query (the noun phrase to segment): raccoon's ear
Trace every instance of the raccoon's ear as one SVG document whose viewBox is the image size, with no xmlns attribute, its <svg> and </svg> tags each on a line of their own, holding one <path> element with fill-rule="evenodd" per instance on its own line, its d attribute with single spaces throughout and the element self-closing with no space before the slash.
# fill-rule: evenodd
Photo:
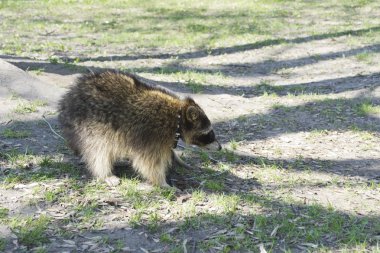
<svg viewBox="0 0 380 253">
<path fill-rule="evenodd" d="M 189 106 L 186 111 L 186 117 L 189 121 L 193 121 L 193 122 L 197 120 L 199 116 L 199 110 L 194 106 Z"/>
<path fill-rule="evenodd" d="M 195 105 L 195 101 L 190 97 L 186 97 L 185 100 L 188 105 Z"/>
</svg>

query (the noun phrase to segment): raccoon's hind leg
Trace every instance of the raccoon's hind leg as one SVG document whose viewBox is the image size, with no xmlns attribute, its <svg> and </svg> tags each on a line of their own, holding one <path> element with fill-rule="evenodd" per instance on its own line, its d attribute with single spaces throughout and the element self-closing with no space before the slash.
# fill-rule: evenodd
<svg viewBox="0 0 380 253">
<path fill-rule="evenodd" d="M 114 175 L 113 175 L 112 171 L 113 165 L 115 161 L 115 157 L 113 147 L 105 138 L 95 137 L 87 138 L 84 144 L 83 142 L 82 153 L 82 158 L 87 165 L 88 168 L 94 177 L 106 182 L 110 186 L 115 186 L 120 183 L 120 179 Z"/>
</svg>

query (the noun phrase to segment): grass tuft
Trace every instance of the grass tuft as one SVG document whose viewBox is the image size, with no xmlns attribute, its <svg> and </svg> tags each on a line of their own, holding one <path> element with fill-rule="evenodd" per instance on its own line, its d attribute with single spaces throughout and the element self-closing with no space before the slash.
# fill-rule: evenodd
<svg viewBox="0 0 380 253">
<path fill-rule="evenodd" d="M 11 220 L 10 225 L 13 231 L 17 236 L 20 243 L 28 247 L 28 248 L 41 245 L 45 243 L 50 242 L 46 233 L 50 220 L 47 216 L 41 216 L 37 218 L 29 217 L 25 219 L 19 218 L 15 218 Z"/>
<path fill-rule="evenodd" d="M 38 111 L 38 107 L 46 106 L 47 104 L 47 102 L 40 100 L 35 100 L 35 101 L 28 102 L 30 101 L 24 102 L 19 102 L 19 103 L 14 110 L 14 112 L 21 114 L 26 114 L 33 113 Z"/>
<path fill-rule="evenodd" d="M 15 130 L 8 128 L 7 128 L 0 134 L 4 137 L 7 138 L 26 138 L 30 136 L 32 134 L 28 131 L 21 131 Z"/>
<path fill-rule="evenodd" d="M 359 116 L 363 116 L 376 115 L 380 116 L 380 106 L 373 103 L 369 101 L 365 101 L 357 105 L 356 111 Z"/>
</svg>

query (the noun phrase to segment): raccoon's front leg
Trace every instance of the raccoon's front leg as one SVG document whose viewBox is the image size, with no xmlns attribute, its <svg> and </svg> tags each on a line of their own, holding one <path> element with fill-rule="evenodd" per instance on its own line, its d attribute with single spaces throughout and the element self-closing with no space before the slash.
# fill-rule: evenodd
<svg viewBox="0 0 380 253">
<path fill-rule="evenodd" d="M 169 163 L 170 165 L 170 160 L 164 156 L 159 158 L 151 155 L 149 156 L 138 156 L 133 159 L 133 167 L 145 178 L 150 181 L 153 185 L 166 188 L 172 187 L 166 182 L 166 173 Z M 169 157 L 170 159 L 170 154 Z"/>
</svg>

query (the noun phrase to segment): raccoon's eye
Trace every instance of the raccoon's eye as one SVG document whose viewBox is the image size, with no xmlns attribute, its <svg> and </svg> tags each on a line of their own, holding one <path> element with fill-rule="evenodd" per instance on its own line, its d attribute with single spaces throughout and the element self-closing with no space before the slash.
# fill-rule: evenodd
<svg viewBox="0 0 380 253">
<path fill-rule="evenodd" d="M 204 134 L 201 135 L 197 138 L 199 142 L 205 145 L 209 144 L 215 141 L 215 135 L 213 130 L 209 131 L 208 133 Z"/>
</svg>

